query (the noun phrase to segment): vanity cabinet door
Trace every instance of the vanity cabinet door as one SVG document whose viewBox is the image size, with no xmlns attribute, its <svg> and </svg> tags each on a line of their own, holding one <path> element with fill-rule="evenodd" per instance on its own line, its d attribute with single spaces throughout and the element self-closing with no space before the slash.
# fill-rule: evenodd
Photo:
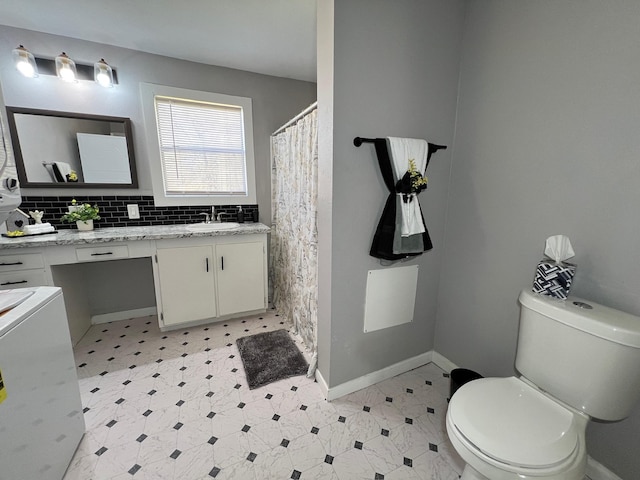
<svg viewBox="0 0 640 480">
<path fill-rule="evenodd" d="M 215 281 L 213 263 L 213 248 L 209 246 L 190 246 L 192 247 L 157 249 L 157 257 L 163 321 L 165 326 L 212 318 L 217 316 L 215 290 Z"/>
<path fill-rule="evenodd" d="M 240 312 L 247 312 L 266 309 L 265 284 L 265 272 L 264 267 L 265 255 L 263 242 L 250 242 L 252 243 L 222 244 L 216 245 L 216 269 L 218 292 L 218 304 L 220 316 L 228 315 Z"/>
</svg>

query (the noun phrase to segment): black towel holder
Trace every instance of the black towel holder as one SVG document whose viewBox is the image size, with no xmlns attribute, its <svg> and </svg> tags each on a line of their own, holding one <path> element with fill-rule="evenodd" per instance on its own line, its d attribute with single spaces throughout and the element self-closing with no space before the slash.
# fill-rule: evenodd
<svg viewBox="0 0 640 480">
<path fill-rule="evenodd" d="M 364 143 L 374 143 L 375 139 L 371 138 L 355 137 L 353 141 L 354 146 L 359 147 Z M 428 143 L 428 154 L 429 156 L 439 150 L 447 149 L 447 146 L 430 143 Z"/>
<path fill-rule="evenodd" d="M 375 139 L 358 137 L 355 137 L 353 141 L 353 143 L 356 147 L 360 147 L 363 143 L 374 143 Z"/>
</svg>

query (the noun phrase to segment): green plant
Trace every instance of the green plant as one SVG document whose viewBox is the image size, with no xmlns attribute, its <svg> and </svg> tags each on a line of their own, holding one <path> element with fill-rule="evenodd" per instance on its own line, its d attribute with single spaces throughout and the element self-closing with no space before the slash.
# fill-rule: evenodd
<svg viewBox="0 0 640 480">
<path fill-rule="evenodd" d="M 97 205 L 91 205 L 87 203 L 78 205 L 75 200 L 71 203 L 75 208 L 71 209 L 74 210 L 65 214 L 61 217 L 61 221 L 66 222 L 70 222 L 94 220 L 100 220 L 99 209 Z"/>
</svg>

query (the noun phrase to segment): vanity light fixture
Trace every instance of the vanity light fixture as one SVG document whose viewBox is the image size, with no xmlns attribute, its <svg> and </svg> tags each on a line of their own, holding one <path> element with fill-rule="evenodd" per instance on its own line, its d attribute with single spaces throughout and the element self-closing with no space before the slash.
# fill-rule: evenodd
<svg viewBox="0 0 640 480">
<path fill-rule="evenodd" d="M 80 81 L 91 81 L 101 86 L 109 88 L 118 84 L 117 72 L 102 58 L 97 63 L 77 63 L 73 60 L 64 52 L 63 52 L 54 59 L 50 57 L 35 56 L 22 45 L 20 45 L 12 51 L 12 56 L 17 70 L 26 77 L 34 78 L 41 75 L 48 76 L 56 76 L 66 82 L 73 83 Z"/>
<path fill-rule="evenodd" d="M 63 52 L 55 58 L 56 72 L 58 77 L 67 82 L 77 82 L 77 72 L 75 63 L 72 59 L 67 56 L 65 52 Z"/>
<path fill-rule="evenodd" d="M 36 63 L 35 58 L 23 45 L 19 45 L 17 48 L 12 51 L 12 55 L 17 69 L 22 75 L 29 78 L 33 78 L 38 77 L 38 69 Z"/>
<path fill-rule="evenodd" d="M 110 88 L 113 87 L 113 75 L 112 68 L 106 63 L 104 59 L 102 59 L 94 64 L 94 74 L 95 82 L 100 85 L 106 88 Z"/>
</svg>

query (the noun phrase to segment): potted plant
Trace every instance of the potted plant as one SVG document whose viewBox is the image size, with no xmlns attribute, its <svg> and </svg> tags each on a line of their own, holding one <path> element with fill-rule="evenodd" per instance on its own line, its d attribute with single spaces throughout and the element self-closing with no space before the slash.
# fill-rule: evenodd
<svg viewBox="0 0 640 480">
<path fill-rule="evenodd" d="M 93 221 L 100 219 L 98 206 L 86 203 L 82 204 L 77 204 L 76 200 L 74 199 L 68 213 L 64 214 L 61 218 L 61 221 L 66 222 L 76 222 L 77 228 L 82 231 L 93 230 Z"/>
</svg>

